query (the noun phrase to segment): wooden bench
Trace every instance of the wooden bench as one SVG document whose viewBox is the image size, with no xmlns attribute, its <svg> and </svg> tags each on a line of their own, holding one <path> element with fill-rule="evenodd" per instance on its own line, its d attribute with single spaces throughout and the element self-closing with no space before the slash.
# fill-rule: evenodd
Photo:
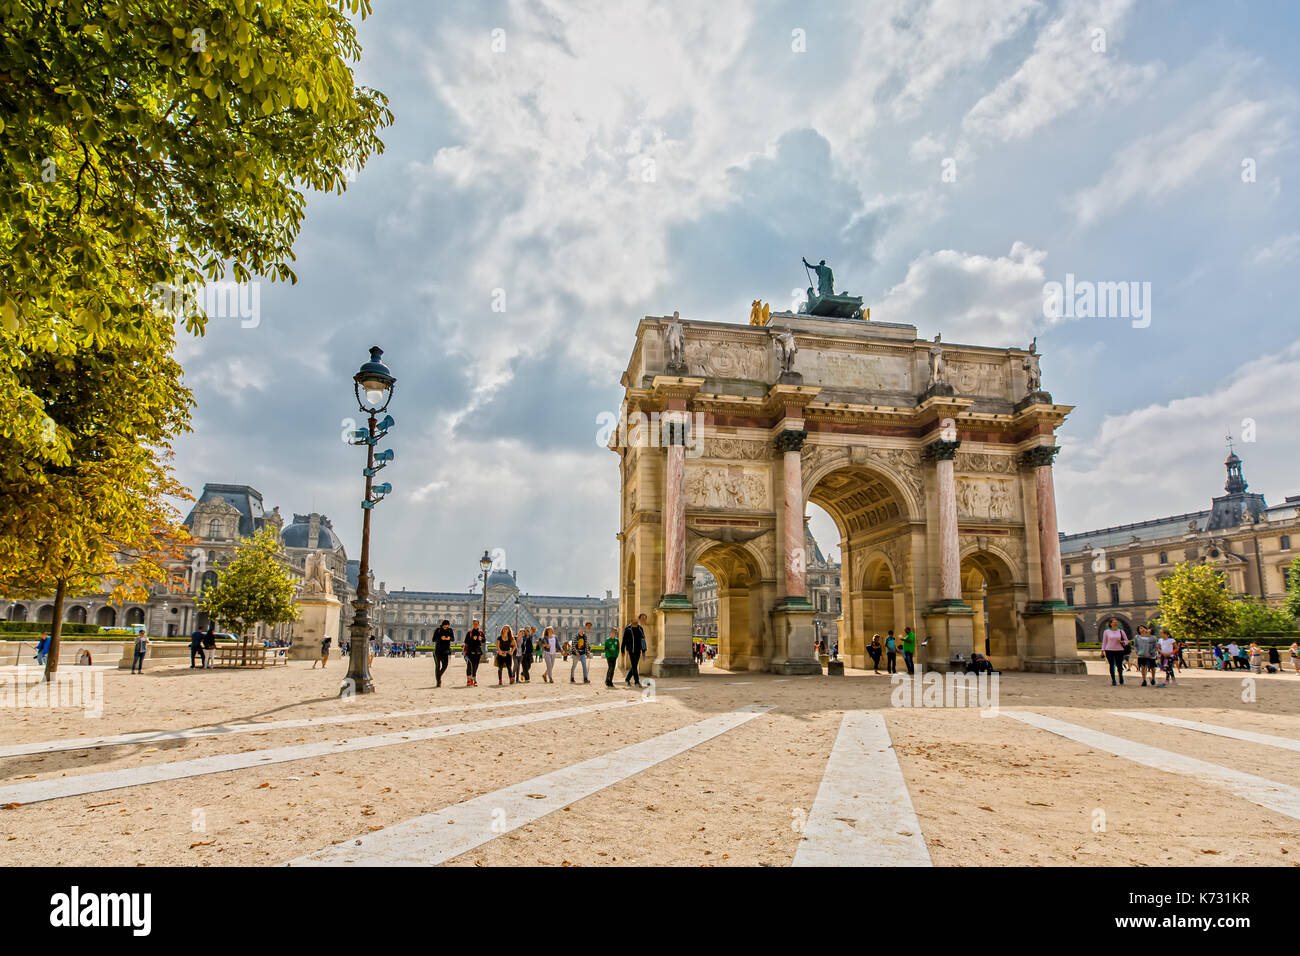
<svg viewBox="0 0 1300 956">
<path fill-rule="evenodd" d="M 264 667 L 267 662 L 267 648 L 260 641 L 246 644 L 219 644 L 213 649 L 215 653 L 214 666 L 251 667 Z"/>
</svg>

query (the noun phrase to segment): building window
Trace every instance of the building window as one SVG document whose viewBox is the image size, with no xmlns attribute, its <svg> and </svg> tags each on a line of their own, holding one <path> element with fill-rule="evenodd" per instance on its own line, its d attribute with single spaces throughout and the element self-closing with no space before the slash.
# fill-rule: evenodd
<svg viewBox="0 0 1300 956">
<path fill-rule="evenodd" d="M 1289 535 L 1282 535 L 1280 541 L 1280 547 L 1282 551 L 1291 550 L 1291 543 Z"/>
<path fill-rule="evenodd" d="M 221 536 L 221 521 L 215 518 L 210 521 L 208 531 L 208 538 L 217 538 Z"/>
<path fill-rule="evenodd" d="M 1065 564 L 1064 569 L 1064 574 L 1067 576 L 1071 574 L 1071 564 Z"/>
<path fill-rule="evenodd" d="M 1118 606 L 1120 603 L 1120 585 L 1117 583 L 1112 583 L 1109 585 L 1110 599 L 1111 606 Z"/>
<path fill-rule="evenodd" d="M 1163 565 L 1168 563 L 1168 553 L 1162 550 L 1159 554 L 1159 563 Z"/>
<path fill-rule="evenodd" d="M 842 612 L 842 600 L 839 596 L 835 600 L 835 609 L 837 614 Z"/>
<path fill-rule="evenodd" d="M 1112 571 L 1116 569 L 1115 559 L 1111 558 L 1112 559 L 1108 559 L 1108 570 Z"/>
<path fill-rule="evenodd" d="M 1065 600 L 1067 605 L 1074 606 L 1074 587 L 1065 587 Z"/>
</svg>

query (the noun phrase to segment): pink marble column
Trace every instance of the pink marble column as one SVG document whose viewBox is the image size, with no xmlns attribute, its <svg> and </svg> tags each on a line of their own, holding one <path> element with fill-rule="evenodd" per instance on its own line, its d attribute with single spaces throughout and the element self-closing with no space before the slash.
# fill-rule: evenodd
<svg viewBox="0 0 1300 956">
<path fill-rule="evenodd" d="M 960 442 L 937 440 L 926 447 L 926 455 L 935 461 L 937 488 L 940 549 L 940 598 L 944 601 L 961 601 L 959 544 L 954 465 L 954 458 Z"/>
<path fill-rule="evenodd" d="M 685 594 L 685 539 L 686 535 L 684 479 L 684 451 L 682 425 L 673 425 L 667 451 L 665 494 L 663 514 L 665 526 L 665 594 Z"/>
<path fill-rule="evenodd" d="M 806 597 L 806 575 L 807 557 L 805 553 L 804 514 L 802 491 L 801 448 L 806 435 L 804 430 L 786 429 L 777 436 L 777 449 L 783 453 L 783 488 L 782 523 L 785 597 Z"/>
<path fill-rule="evenodd" d="M 1059 449 L 1051 446 L 1039 446 L 1026 453 L 1026 463 L 1033 467 L 1036 493 L 1043 600 L 1047 602 L 1064 602 L 1064 591 L 1052 469 L 1052 459 Z"/>
</svg>

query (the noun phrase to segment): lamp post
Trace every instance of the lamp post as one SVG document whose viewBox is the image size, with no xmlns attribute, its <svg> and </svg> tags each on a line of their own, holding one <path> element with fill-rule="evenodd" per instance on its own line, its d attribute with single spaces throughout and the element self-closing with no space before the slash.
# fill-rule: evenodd
<svg viewBox="0 0 1300 956">
<path fill-rule="evenodd" d="M 483 609 L 481 621 L 482 622 L 484 639 L 484 649 L 486 650 L 487 597 L 487 585 L 488 575 L 493 563 L 493 561 L 486 548 L 483 555 L 479 560 L 483 581 Z"/>
<path fill-rule="evenodd" d="M 368 428 L 354 430 L 351 444 L 367 446 L 367 466 L 363 472 L 365 479 L 365 497 L 362 503 L 363 515 L 362 543 L 356 597 L 353 603 L 356 613 L 350 628 L 350 653 L 349 668 L 340 694 L 374 692 L 374 685 L 369 671 L 368 658 L 370 625 L 368 618 L 370 583 L 369 553 L 371 512 L 374 506 L 392 491 L 389 483 L 375 485 L 372 478 L 394 458 L 392 450 L 375 453 L 375 444 L 384 437 L 395 423 L 391 415 L 386 415 L 381 422 L 375 417 L 387 409 L 396 380 L 382 360 L 382 348 L 370 347 L 370 358 L 354 376 L 354 390 L 360 411 L 368 415 Z"/>
</svg>

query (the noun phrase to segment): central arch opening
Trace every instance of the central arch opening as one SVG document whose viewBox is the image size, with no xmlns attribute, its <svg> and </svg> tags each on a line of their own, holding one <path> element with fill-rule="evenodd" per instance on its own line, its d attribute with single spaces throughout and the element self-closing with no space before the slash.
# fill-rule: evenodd
<svg viewBox="0 0 1300 956">
<path fill-rule="evenodd" d="M 807 500 L 830 516 L 839 534 L 838 550 L 841 566 L 841 613 L 836 623 L 840 656 L 850 667 L 861 668 L 870 666 L 865 647 L 877 632 L 883 640 L 891 628 L 900 636 L 915 608 L 911 593 L 909 510 L 904 497 L 889 477 L 864 466 L 845 466 L 822 475 L 808 493 Z"/>
</svg>

